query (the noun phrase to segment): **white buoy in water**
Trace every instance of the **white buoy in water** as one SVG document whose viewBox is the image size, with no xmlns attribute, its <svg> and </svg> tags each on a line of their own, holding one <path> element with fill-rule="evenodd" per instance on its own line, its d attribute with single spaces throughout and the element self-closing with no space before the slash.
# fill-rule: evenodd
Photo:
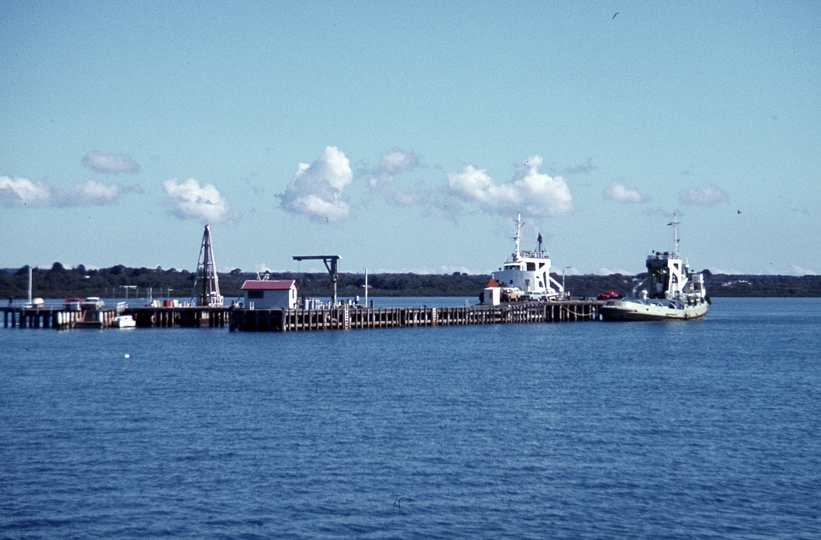
<svg viewBox="0 0 821 540">
<path fill-rule="evenodd" d="M 130 358 L 130 354 L 126 353 L 124 356 L 125 359 L 126 357 L 126 359 Z"/>
</svg>

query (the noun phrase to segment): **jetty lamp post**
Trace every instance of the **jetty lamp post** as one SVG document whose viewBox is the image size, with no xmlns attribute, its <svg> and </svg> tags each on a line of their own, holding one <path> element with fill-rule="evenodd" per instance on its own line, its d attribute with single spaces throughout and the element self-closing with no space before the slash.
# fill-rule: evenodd
<svg viewBox="0 0 821 540">
<path fill-rule="evenodd" d="M 565 271 L 572 268 L 571 266 L 566 266 L 562 268 L 562 279 L 563 277 L 562 286 L 562 293 L 564 297 L 563 299 L 567 300 L 567 294 L 565 286 Z"/>
<path fill-rule="evenodd" d="M 365 290 L 365 306 L 367 309 L 368 305 L 368 272 L 367 268 L 364 268 L 365 274 L 365 282 L 364 286 Z"/>
</svg>

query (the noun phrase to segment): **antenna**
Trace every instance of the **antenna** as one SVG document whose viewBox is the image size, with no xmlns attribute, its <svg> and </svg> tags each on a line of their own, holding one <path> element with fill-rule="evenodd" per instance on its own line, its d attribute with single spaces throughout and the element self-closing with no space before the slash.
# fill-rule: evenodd
<svg viewBox="0 0 821 540">
<path fill-rule="evenodd" d="M 516 235 L 514 236 L 515 244 L 514 261 L 518 261 L 520 257 L 520 235 L 521 227 L 525 224 L 521 220 L 521 214 L 518 213 L 516 223 L 517 227 L 516 231 Z"/>
<path fill-rule="evenodd" d="M 677 219 L 677 215 L 674 211 L 674 218 L 672 222 L 668 223 L 668 226 L 672 225 L 674 232 L 674 253 L 677 255 L 679 251 L 678 247 L 680 240 L 677 233 L 677 226 L 681 223 Z"/>
</svg>

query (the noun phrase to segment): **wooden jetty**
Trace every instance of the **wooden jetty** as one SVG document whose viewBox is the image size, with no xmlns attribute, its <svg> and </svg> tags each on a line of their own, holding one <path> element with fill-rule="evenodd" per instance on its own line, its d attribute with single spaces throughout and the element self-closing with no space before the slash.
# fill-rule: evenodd
<svg viewBox="0 0 821 540">
<path fill-rule="evenodd" d="M 577 301 L 529 302 L 504 303 L 496 306 L 478 305 L 459 307 L 403 307 L 369 308 L 361 306 L 348 305 L 327 309 L 236 309 L 231 313 L 230 331 L 297 331 L 428 326 L 578 321 L 590 321 L 599 320 L 599 306 L 603 303 L 593 300 Z"/>
<path fill-rule="evenodd" d="M 593 300 L 504 303 L 496 306 L 476 305 L 457 307 L 398 307 L 370 308 L 354 305 L 343 305 L 333 308 L 303 309 L 246 309 L 227 306 L 127 307 L 120 313 L 132 315 L 138 327 L 223 327 L 227 324 L 231 331 L 277 331 L 281 332 L 323 330 L 485 324 L 585 321 L 599 320 L 599 306 L 603 303 Z M 4 307 L 4 327 L 69 329 L 82 328 L 113 328 L 117 310 L 113 308 L 77 311 L 59 307 L 46 308 Z"/>
<path fill-rule="evenodd" d="M 186 327 L 224 327 L 229 321 L 233 308 L 226 306 L 202 306 L 154 307 L 147 306 L 125 308 L 124 313 L 132 315 L 138 327 L 171 327 L 175 326 Z"/>
<path fill-rule="evenodd" d="M 111 326 L 116 315 L 115 309 L 85 310 L 71 310 L 64 307 L 38 307 L 6 307 L 2 308 L 4 319 L 4 327 L 35 328 L 52 328 L 56 329 L 73 328 L 105 328 Z"/>
<path fill-rule="evenodd" d="M 71 310 L 64 307 L 2 307 L 4 318 L 4 327 L 69 329 L 90 328 L 114 328 L 115 317 L 119 314 L 133 315 L 138 327 L 169 327 L 173 326 L 192 327 L 206 326 L 211 327 L 224 327 L 229 321 L 231 307 L 143 307 L 125 308 L 119 312 L 114 308 Z"/>
</svg>

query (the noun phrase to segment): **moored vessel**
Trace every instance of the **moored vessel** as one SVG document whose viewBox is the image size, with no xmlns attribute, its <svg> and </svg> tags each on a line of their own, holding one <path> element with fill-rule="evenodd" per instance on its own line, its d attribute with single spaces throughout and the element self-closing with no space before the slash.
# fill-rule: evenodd
<svg viewBox="0 0 821 540">
<path fill-rule="evenodd" d="M 608 300 L 600 308 L 600 312 L 605 320 L 658 320 L 679 319 L 686 320 L 702 318 L 709 310 L 709 301 L 702 274 L 691 271 L 687 260 L 681 258 L 678 248 L 679 240 L 677 229 L 678 223 L 675 213 L 671 224 L 674 229 L 674 252 L 651 252 L 646 261 L 647 277 L 634 288 L 632 297 Z"/>
<path fill-rule="evenodd" d="M 551 259 L 547 252 L 543 250 L 541 233 L 538 237 L 538 247 L 535 251 L 520 250 L 521 230 L 523 224 L 520 213 L 516 221 L 516 233 L 514 237 L 515 249 L 511 256 L 499 271 L 492 273 L 492 280 L 496 282 L 501 291 L 501 301 L 536 300 L 558 300 L 564 296 L 564 287 L 550 276 Z"/>
<path fill-rule="evenodd" d="M 128 314 L 120 314 L 113 319 L 112 326 L 118 328 L 131 328 L 136 327 L 136 322 L 132 315 Z"/>
</svg>

